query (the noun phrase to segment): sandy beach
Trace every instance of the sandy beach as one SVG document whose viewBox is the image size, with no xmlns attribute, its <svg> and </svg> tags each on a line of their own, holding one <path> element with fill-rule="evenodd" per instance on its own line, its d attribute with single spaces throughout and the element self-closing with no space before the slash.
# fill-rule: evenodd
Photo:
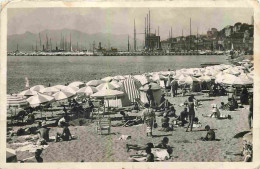
<svg viewBox="0 0 260 169">
<path fill-rule="evenodd" d="M 136 150 L 126 151 L 126 144 L 133 144 L 144 145 L 149 142 L 153 142 L 156 146 L 162 139 L 165 135 L 170 139 L 169 144 L 173 149 L 172 158 L 166 161 L 173 161 L 188 162 L 192 161 L 201 162 L 208 162 L 212 161 L 216 162 L 237 161 L 243 161 L 243 157 L 238 154 L 242 152 L 242 138 L 233 138 L 235 134 L 245 131 L 248 131 L 248 122 L 247 118 L 249 105 L 245 105 L 245 108 L 240 108 L 235 111 L 221 111 L 221 114 L 227 115 L 231 115 L 232 119 L 227 119 L 219 120 L 215 118 L 203 117 L 202 114 L 211 114 L 211 104 L 214 103 L 220 105 L 220 102 L 227 102 L 227 96 L 213 97 L 209 97 L 205 94 L 195 95 L 195 98 L 201 101 L 202 106 L 196 110 L 196 114 L 202 126 L 198 128 L 194 128 L 194 131 L 190 132 L 185 132 L 185 128 L 181 127 L 174 128 L 174 131 L 168 132 L 159 131 L 161 124 L 161 117 L 157 117 L 157 120 L 159 127 L 153 131 L 154 138 L 146 137 L 146 126 L 143 124 L 130 127 L 112 127 L 112 134 L 108 135 L 98 135 L 95 130 L 96 124 L 95 122 L 91 123 L 87 126 L 69 126 L 71 133 L 77 137 L 77 139 L 66 142 L 52 142 L 48 143 L 49 147 L 43 151 L 42 157 L 45 162 L 78 162 L 82 161 L 89 162 L 124 162 L 129 161 L 130 154 L 135 154 Z M 206 131 L 202 131 L 206 125 L 210 125 L 212 129 L 215 129 L 217 141 L 213 141 L 207 142 L 198 140 L 206 135 Z M 188 96 L 178 96 L 174 98 L 168 97 L 169 101 L 174 104 L 178 116 L 183 109 L 179 105 L 185 101 Z M 24 142 L 25 140 L 23 136 L 15 136 L 8 143 L 6 147 L 16 149 L 18 146 L 11 143 L 15 142 Z M 17 156 L 18 160 L 24 159 L 33 156 L 34 154 L 27 151 L 18 151 Z M 61 131 L 63 129 L 54 127 L 50 131 L 50 136 L 55 136 L 57 130 Z M 120 135 L 130 135 L 132 139 L 126 140 L 119 140 Z M 129 113 L 129 115 L 134 116 L 140 115 L 140 111 L 139 113 Z M 109 115 L 112 117 L 119 116 L 121 115 Z M 112 124 L 119 122 L 117 121 L 112 121 Z M 18 127 L 14 127 L 16 130 Z"/>
</svg>

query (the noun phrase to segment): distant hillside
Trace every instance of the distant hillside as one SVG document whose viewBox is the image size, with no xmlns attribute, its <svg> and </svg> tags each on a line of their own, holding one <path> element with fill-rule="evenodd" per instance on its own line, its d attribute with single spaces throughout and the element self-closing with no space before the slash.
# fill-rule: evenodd
<svg viewBox="0 0 260 169">
<path fill-rule="evenodd" d="M 61 33 L 67 40 L 68 43 L 70 39 L 70 34 L 71 32 L 72 41 L 72 45 L 73 49 L 77 49 L 77 41 L 78 43 L 78 47 L 81 49 L 90 49 L 90 45 L 92 47 L 94 40 L 97 48 L 100 41 L 102 43 L 102 47 L 108 47 L 109 42 L 110 43 L 110 47 L 114 47 L 119 49 L 120 50 L 127 50 L 127 42 L 128 36 L 127 34 L 123 35 L 116 35 L 103 33 L 89 34 L 84 33 L 79 31 L 66 29 L 62 29 L 64 30 L 47 30 L 40 32 L 41 40 L 42 44 L 46 44 L 46 34 L 50 39 L 51 37 L 52 45 L 53 50 L 56 46 L 60 47 Z M 42 47 L 40 48 L 40 41 L 39 34 L 35 34 L 30 32 L 25 32 L 27 33 L 21 34 L 9 35 L 7 39 L 7 48 L 9 52 L 16 50 L 18 44 L 20 52 L 21 51 L 31 51 L 33 47 L 34 49 L 35 51 L 36 42 L 36 40 L 38 45 L 38 49 L 42 49 Z M 137 44 L 138 48 L 142 48 L 143 43 L 142 40 L 137 39 Z M 133 38 L 129 35 L 130 46 L 133 46 Z"/>
</svg>

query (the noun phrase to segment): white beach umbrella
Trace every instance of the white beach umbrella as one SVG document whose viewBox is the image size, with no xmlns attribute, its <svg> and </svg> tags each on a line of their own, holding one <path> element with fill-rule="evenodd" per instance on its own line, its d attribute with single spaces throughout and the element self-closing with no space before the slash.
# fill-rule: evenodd
<svg viewBox="0 0 260 169">
<path fill-rule="evenodd" d="M 18 95 L 25 96 L 32 96 L 37 94 L 39 92 L 35 91 L 34 91 L 30 89 L 23 91 L 19 93 L 18 94 Z"/>
<path fill-rule="evenodd" d="M 109 83 L 112 84 L 114 86 L 115 86 L 116 89 L 119 89 L 122 85 L 122 83 L 120 82 L 118 82 L 114 80 L 113 80 Z"/>
<path fill-rule="evenodd" d="M 105 98 L 116 97 L 123 96 L 124 94 L 124 92 L 116 90 L 115 90 L 105 89 L 107 90 L 102 90 L 97 92 L 97 93 L 91 95 L 91 97 L 100 98 Z"/>
<path fill-rule="evenodd" d="M 46 95 L 38 93 L 38 94 L 35 95 L 28 98 L 27 100 L 32 107 L 34 107 L 40 105 L 40 104 L 52 101 L 54 98 L 51 96 Z"/>
<path fill-rule="evenodd" d="M 108 83 L 99 84 L 101 85 L 97 86 L 97 90 L 100 90 L 98 91 L 103 90 L 109 89 L 112 90 L 116 89 L 116 87 L 110 83 L 106 82 Z"/>
<path fill-rule="evenodd" d="M 178 83 L 181 84 L 190 84 L 188 85 L 195 83 L 193 82 L 197 82 L 201 81 L 197 78 L 190 76 L 185 77 L 183 78 L 178 80 Z"/>
<path fill-rule="evenodd" d="M 85 87 L 84 87 L 78 90 L 77 93 L 79 93 L 89 95 L 93 94 L 99 91 L 94 87 L 92 86 L 87 86 Z"/>
<path fill-rule="evenodd" d="M 66 86 L 67 87 L 60 90 L 62 91 L 71 93 L 76 94 L 76 90 L 77 91 L 80 89 L 76 87 L 72 87 Z"/>
<path fill-rule="evenodd" d="M 80 81 L 76 81 L 71 83 L 67 86 L 72 87 L 79 87 L 79 86 L 84 84 L 84 83 Z"/>
<path fill-rule="evenodd" d="M 60 91 L 54 94 L 53 93 L 53 97 L 56 99 L 54 100 L 58 100 L 57 101 L 66 99 L 75 95 L 75 93 L 72 93 L 64 91 Z"/>
<path fill-rule="evenodd" d="M 150 85 L 151 85 L 151 90 L 160 90 L 161 89 L 160 85 L 159 85 L 156 83 L 150 82 L 152 83 L 146 84 L 139 88 L 141 89 L 138 90 L 147 91 L 148 90 Z"/>
<path fill-rule="evenodd" d="M 58 88 L 54 87 L 46 87 L 48 88 L 44 88 L 39 91 L 41 93 L 54 93 L 60 91 Z"/>
<path fill-rule="evenodd" d="M 60 90 L 63 89 L 64 89 L 68 86 L 62 85 L 54 85 L 56 86 L 52 86 Z"/>
<path fill-rule="evenodd" d="M 210 82 L 211 81 L 211 77 L 209 76 L 203 76 L 199 78 L 201 81 Z"/>
<path fill-rule="evenodd" d="M 100 79 L 106 82 L 111 82 L 113 79 L 113 77 L 110 76 Z"/>
<path fill-rule="evenodd" d="M 226 73 L 222 75 L 220 74 L 219 74 L 216 76 L 215 83 L 223 83 L 223 81 L 227 81 L 229 79 L 235 79 L 236 77 L 237 76 L 230 74 Z"/>
<path fill-rule="evenodd" d="M 118 76 L 114 76 L 113 79 L 116 80 L 120 81 L 121 80 L 125 80 L 125 77 L 120 75 L 116 75 Z"/>
<path fill-rule="evenodd" d="M 30 89 L 34 91 L 38 91 L 37 92 L 44 88 L 46 88 L 42 85 L 37 85 L 30 88 Z"/>
<path fill-rule="evenodd" d="M 95 87 L 103 83 L 105 83 L 105 81 L 101 80 L 92 80 L 86 83 L 87 86 L 94 86 Z"/>
</svg>

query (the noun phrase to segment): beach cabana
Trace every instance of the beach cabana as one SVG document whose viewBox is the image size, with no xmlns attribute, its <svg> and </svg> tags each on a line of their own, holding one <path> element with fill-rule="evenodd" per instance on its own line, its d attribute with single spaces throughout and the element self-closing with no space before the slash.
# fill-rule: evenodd
<svg viewBox="0 0 260 169">
<path fill-rule="evenodd" d="M 122 83 L 123 90 L 127 96 L 130 101 L 133 102 L 134 102 L 136 98 L 140 98 L 140 93 L 138 89 L 141 87 L 141 83 L 136 80 L 132 78 L 127 78 L 129 79 L 124 80 Z"/>
<path fill-rule="evenodd" d="M 140 100 L 144 103 L 148 103 L 148 101 L 146 93 L 149 87 L 149 85 L 151 85 L 151 89 L 153 93 L 155 104 L 158 105 L 160 104 L 160 99 L 162 94 L 161 87 L 156 83 L 151 83 L 147 84 L 143 86 L 139 89 L 140 93 Z"/>
</svg>

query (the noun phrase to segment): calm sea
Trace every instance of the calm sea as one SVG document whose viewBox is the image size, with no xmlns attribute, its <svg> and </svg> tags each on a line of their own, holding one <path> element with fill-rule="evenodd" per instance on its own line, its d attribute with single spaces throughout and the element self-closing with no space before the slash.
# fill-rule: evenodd
<svg viewBox="0 0 260 169">
<path fill-rule="evenodd" d="M 86 82 L 90 80 L 103 78 L 104 77 L 109 76 L 133 74 L 141 74 L 145 72 L 162 71 L 170 69 L 176 69 L 196 67 L 200 67 L 200 63 L 214 62 L 228 63 L 227 56 L 208 56 L 204 55 L 198 56 L 191 56 L 123 56 L 119 57 L 117 56 L 113 57 L 97 56 L 64 56 L 66 57 L 58 56 L 49 57 L 41 56 L 8 56 L 7 71 L 7 93 L 15 93 L 24 90 L 25 86 L 25 77 L 28 77 L 31 86 L 41 84 L 46 86 L 49 84 L 53 85 L 69 83 L 75 81 L 79 81 Z"/>
</svg>

